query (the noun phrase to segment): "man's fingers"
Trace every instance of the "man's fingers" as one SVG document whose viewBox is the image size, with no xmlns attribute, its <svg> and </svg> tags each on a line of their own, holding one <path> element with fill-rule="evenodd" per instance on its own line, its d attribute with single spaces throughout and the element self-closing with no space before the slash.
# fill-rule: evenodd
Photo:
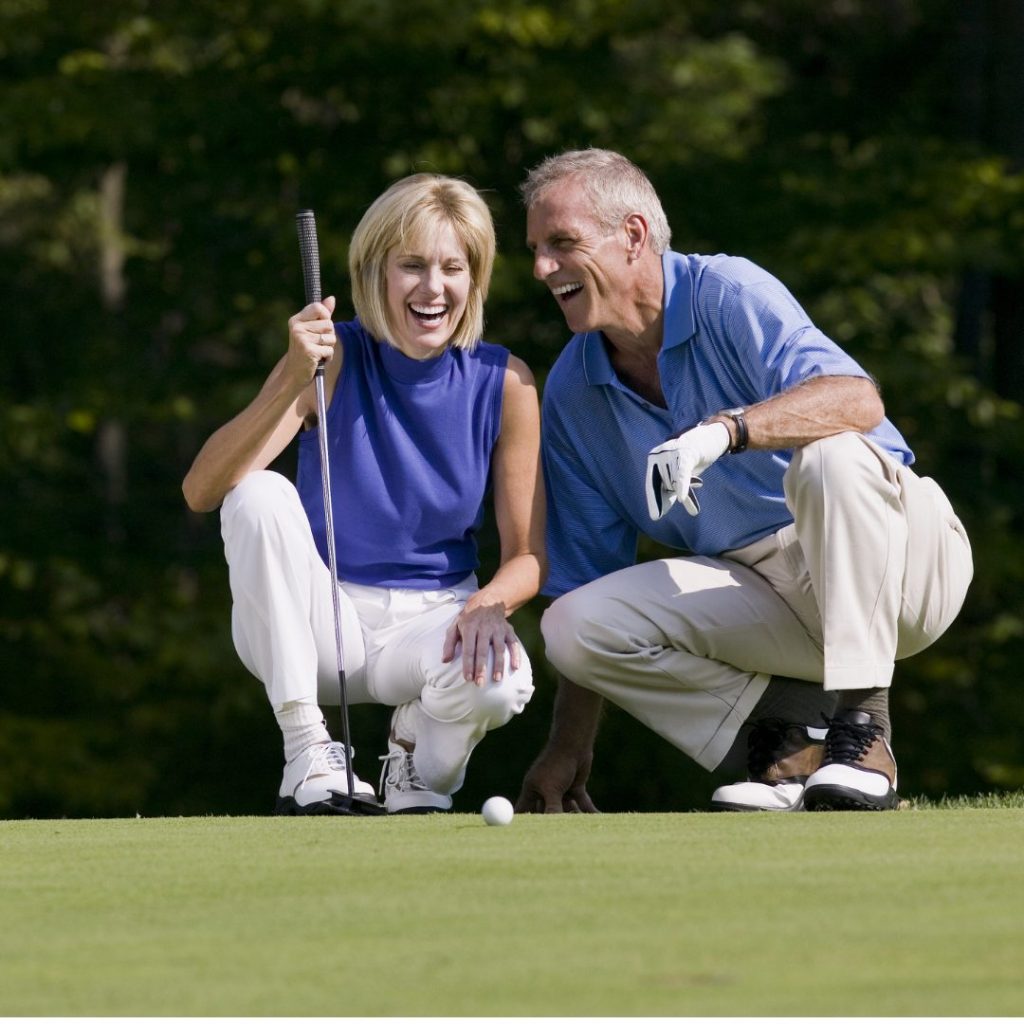
<svg viewBox="0 0 1024 1024">
<path fill-rule="evenodd" d="M 680 466 L 673 482 L 673 488 L 677 498 L 681 501 L 686 501 L 689 495 L 691 487 L 691 474 L 685 466 Z"/>
<path fill-rule="evenodd" d="M 516 813 L 543 813 L 545 805 L 543 799 L 533 792 L 521 794 L 515 805 L 514 809 Z"/>
<path fill-rule="evenodd" d="M 522 792 L 515 805 L 514 810 L 518 813 L 562 813 L 561 801 L 557 799 L 552 800 L 537 790 L 530 789 Z"/>
<path fill-rule="evenodd" d="M 660 472 L 656 464 L 649 457 L 648 470 L 648 482 L 646 493 L 649 517 L 653 520 L 659 519 L 662 514 L 662 489 Z"/>
<path fill-rule="evenodd" d="M 651 520 L 657 520 L 663 517 L 675 503 L 677 498 L 671 482 L 672 477 L 666 466 L 656 457 L 652 457 L 649 469 L 649 474 L 647 494 L 648 512 Z"/>
</svg>

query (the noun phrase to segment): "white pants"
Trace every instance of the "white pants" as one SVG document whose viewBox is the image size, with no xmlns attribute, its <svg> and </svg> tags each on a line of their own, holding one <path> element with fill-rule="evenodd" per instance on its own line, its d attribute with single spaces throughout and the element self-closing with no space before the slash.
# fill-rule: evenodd
<svg viewBox="0 0 1024 1024">
<path fill-rule="evenodd" d="M 943 634 L 960 610 L 974 569 L 966 533 L 939 485 L 903 466 L 864 436 L 847 432 L 797 449 L 783 484 L 794 523 L 755 543 L 719 557 L 679 557 L 640 564 L 609 575 L 561 596 L 546 612 L 541 623 L 548 657 L 563 676 L 619 705 L 707 769 L 717 767 L 774 674 L 822 683 L 827 690 L 888 687 L 896 661 L 922 650 Z M 700 515 L 715 514 L 706 504 Z"/>
<path fill-rule="evenodd" d="M 503 680 L 493 683 L 489 664 L 483 687 L 464 680 L 460 655 L 448 664 L 441 661 L 445 632 L 477 587 L 474 575 L 452 588 L 430 591 L 341 584 L 339 590 L 346 689 L 349 704 L 373 702 L 398 707 L 412 704 L 414 713 L 402 721 L 415 721 L 415 764 L 424 782 L 435 792 L 451 793 L 461 784 L 470 754 L 483 735 L 522 711 L 533 692 L 531 667 L 524 651 L 517 671 L 510 670 L 507 651 Z M 307 518 L 293 484 L 278 473 L 263 471 L 248 474 L 225 498 L 220 517 L 233 601 L 231 634 L 243 665 L 263 682 L 275 710 L 288 701 L 315 700 L 322 705 L 338 705 L 340 698 L 330 573 L 317 551 Z"/>
</svg>

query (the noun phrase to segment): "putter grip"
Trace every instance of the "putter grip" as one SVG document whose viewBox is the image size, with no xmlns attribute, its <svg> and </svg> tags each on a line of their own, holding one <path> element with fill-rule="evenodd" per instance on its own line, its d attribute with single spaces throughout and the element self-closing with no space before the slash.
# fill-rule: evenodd
<svg viewBox="0 0 1024 1024">
<path fill-rule="evenodd" d="M 313 210 L 302 210 L 296 216 L 296 220 L 304 282 L 306 303 L 318 302 L 322 299 L 321 288 L 319 254 L 315 218 Z"/>
</svg>

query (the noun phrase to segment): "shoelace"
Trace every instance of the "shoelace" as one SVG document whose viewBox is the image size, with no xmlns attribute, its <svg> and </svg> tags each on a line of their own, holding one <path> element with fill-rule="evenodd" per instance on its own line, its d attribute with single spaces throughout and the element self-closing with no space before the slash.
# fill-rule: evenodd
<svg viewBox="0 0 1024 1024">
<path fill-rule="evenodd" d="M 346 773 L 346 767 L 345 748 L 340 742 L 333 742 L 321 747 L 312 758 L 300 785 L 304 785 L 311 776 L 325 770 L 335 772 Z"/>
<path fill-rule="evenodd" d="M 790 724 L 779 718 L 766 718 L 758 721 L 753 727 L 748 737 L 748 767 L 751 777 L 757 777 L 763 774 L 778 758 Z"/>
<path fill-rule="evenodd" d="M 829 729 L 826 737 L 823 763 L 835 762 L 848 763 L 860 761 L 877 738 L 883 734 L 883 728 L 874 724 L 860 724 L 833 719 L 829 721 Z"/>
<path fill-rule="evenodd" d="M 400 750 L 379 757 L 383 765 L 379 790 L 383 791 L 388 787 L 404 791 L 411 789 L 417 789 L 426 791 L 428 787 L 423 783 L 415 769 L 412 752 Z"/>
</svg>

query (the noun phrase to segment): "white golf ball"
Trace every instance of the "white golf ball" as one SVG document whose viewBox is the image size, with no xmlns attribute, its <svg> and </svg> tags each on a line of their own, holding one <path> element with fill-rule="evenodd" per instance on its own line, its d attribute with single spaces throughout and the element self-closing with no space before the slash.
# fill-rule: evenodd
<svg viewBox="0 0 1024 1024">
<path fill-rule="evenodd" d="M 503 796 L 492 796 L 485 801 L 482 808 L 482 816 L 487 825 L 507 825 L 512 821 L 514 814 L 513 804 Z"/>
</svg>

